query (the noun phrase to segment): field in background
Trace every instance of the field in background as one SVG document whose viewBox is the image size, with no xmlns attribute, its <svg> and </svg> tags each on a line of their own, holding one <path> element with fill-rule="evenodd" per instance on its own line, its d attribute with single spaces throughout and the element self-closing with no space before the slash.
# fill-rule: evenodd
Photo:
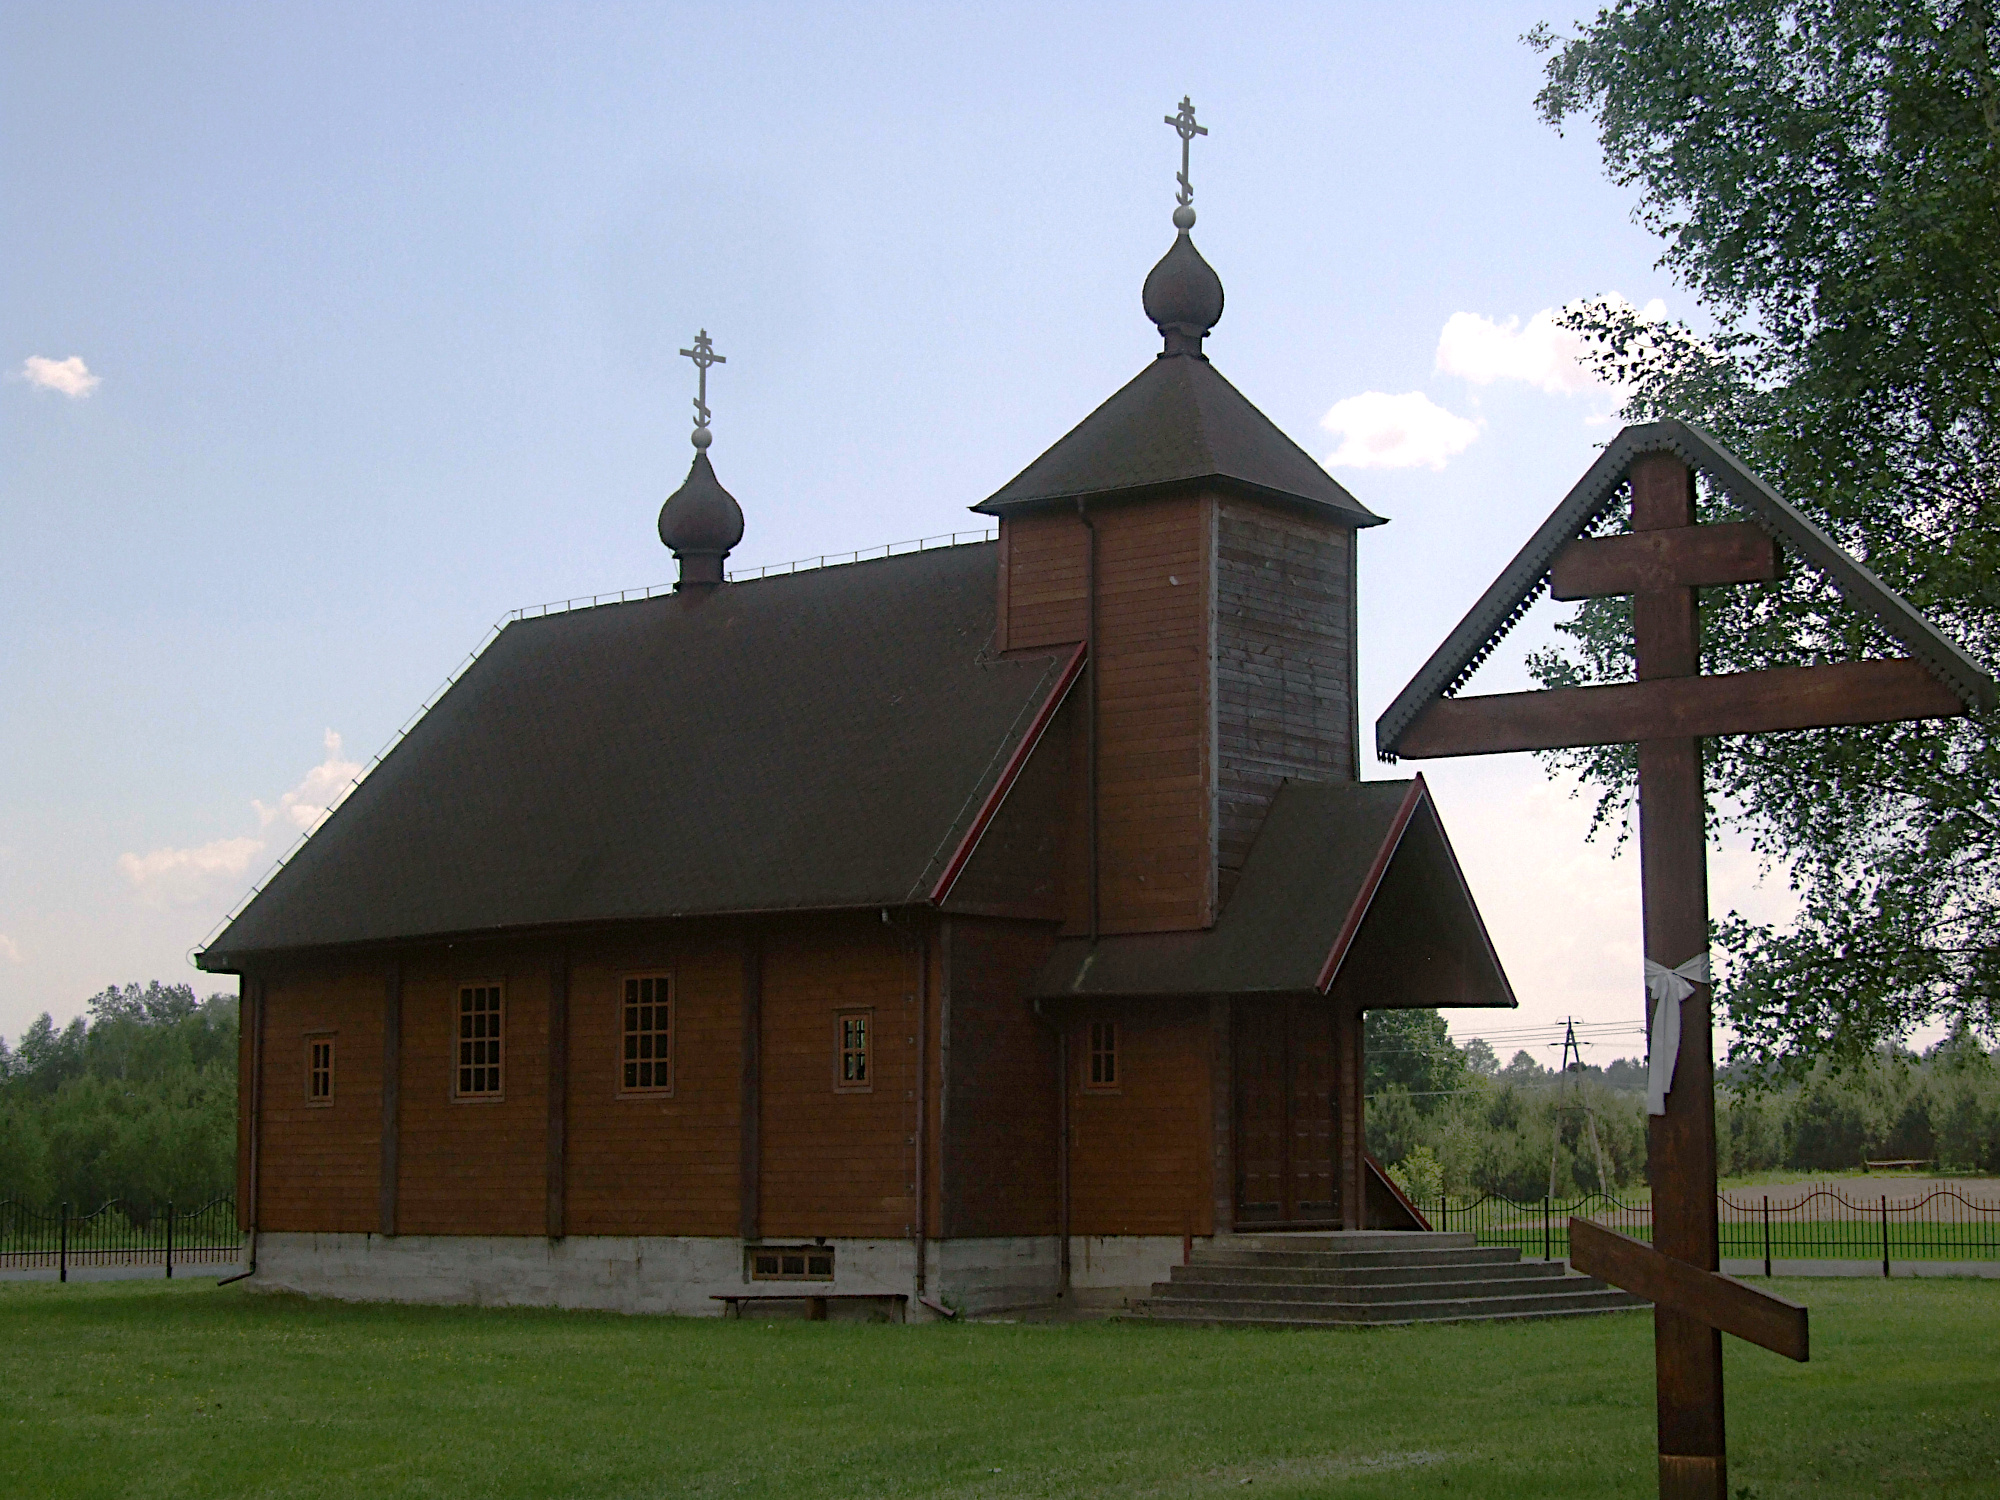
<svg viewBox="0 0 2000 1500">
<path fill-rule="evenodd" d="M 923 1326 L 733 1322 L 532 1311 L 359 1306 L 154 1283 L 0 1286 L 0 1470 L 13 1494 L 92 1496 L 777 1496 L 1194 1496 L 1244 1492 L 1265 1496 L 1650 1497 L 1654 1491 L 1651 1319 L 1642 1312 L 1571 1321 L 1307 1333 L 1232 1332 L 1110 1324 Z M 1728 1342 L 1733 1496 L 1991 1495 L 2000 1469 L 2000 1371 L 1992 1357 L 2000 1284 L 1969 1282 L 1778 1282 L 1775 1288 L 1812 1305 L 1814 1362 L 1804 1367 Z"/>
</svg>

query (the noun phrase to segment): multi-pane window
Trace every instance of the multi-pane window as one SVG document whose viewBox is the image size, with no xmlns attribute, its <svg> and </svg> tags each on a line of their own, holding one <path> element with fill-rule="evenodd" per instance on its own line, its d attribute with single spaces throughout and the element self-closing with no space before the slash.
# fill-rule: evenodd
<svg viewBox="0 0 2000 1500">
<path fill-rule="evenodd" d="M 670 1092 L 672 1088 L 673 1029 L 671 979 L 665 975 L 627 977 L 624 983 L 622 1027 L 622 1090 L 626 1092 Z"/>
<path fill-rule="evenodd" d="M 1091 1022 L 1086 1078 L 1088 1087 L 1108 1089 L 1118 1087 L 1117 1047 L 1117 1030 L 1115 1021 Z"/>
<path fill-rule="evenodd" d="M 456 1096 L 462 1099 L 498 1098 L 502 1091 L 502 993 L 500 985 L 461 986 L 457 1027 Z"/>
<path fill-rule="evenodd" d="M 834 1275 L 834 1249 L 828 1246 L 793 1246 L 769 1247 L 757 1246 L 749 1251 L 750 1279 L 754 1281 L 793 1280 L 832 1280 Z"/>
<path fill-rule="evenodd" d="M 307 1038 L 307 1104 L 314 1106 L 330 1106 L 333 1101 L 334 1073 L 334 1041 L 329 1035 Z"/>
<path fill-rule="evenodd" d="M 836 1075 L 836 1088 L 855 1092 L 872 1088 L 872 1076 L 870 1072 L 870 1043 L 871 1013 L 864 1011 L 841 1013 L 837 1018 L 838 1064 Z"/>
</svg>

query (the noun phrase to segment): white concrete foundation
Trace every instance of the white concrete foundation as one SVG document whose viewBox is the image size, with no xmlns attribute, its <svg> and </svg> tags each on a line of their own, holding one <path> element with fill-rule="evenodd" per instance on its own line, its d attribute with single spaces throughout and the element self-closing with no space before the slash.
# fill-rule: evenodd
<svg viewBox="0 0 2000 1500">
<path fill-rule="evenodd" d="M 1071 1241 L 1071 1298 L 1077 1308 L 1114 1310 L 1125 1306 L 1130 1300 L 1150 1295 L 1152 1284 L 1167 1280 L 1172 1267 L 1183 1262 L 1191 1248 L 1211 1244 L 1209 1237 L 1128 1236 L 1074 1236 Z"/>
<path fill-rule="evenodd" d="M 904 1296 L 903 1313 L 911 1322 L 935 1318 L 916 1292 L 914 1244 L 907 1240 L 834 1240 L 834 1282 L 752 1283 L 746 1278 L 745 1242 L 737 1238 L 573 1236 L 556 1242 L 535 1237 L 263 1232 L 257 1240 L 251 1288 L 354 1300 L 505 1306 L 532 1305 L 710 1317 L 727 1311 L 717 1294 L 793 1292 L 801 1300 L 758 1310 L 757 1316 L 803 1316 L 804 1299 L 818 1293 L 837 1297 Z M 1055 1305 L 1060 1277 L 1058 1242 L 1052 1235 L 929 1241 L 923 1298 L 964 1315 Z M 1180 1237 L 1078 1236 L 1071 1241 L 1072 1305 L 1087 1309 L 1115 1309 L 1146 1292 L 1184 1258 L 1186 1244 Z M 831 1302 L 827 1311 L 833 1319 L 896 1315 L 896 1303 Z"/>
</svg>

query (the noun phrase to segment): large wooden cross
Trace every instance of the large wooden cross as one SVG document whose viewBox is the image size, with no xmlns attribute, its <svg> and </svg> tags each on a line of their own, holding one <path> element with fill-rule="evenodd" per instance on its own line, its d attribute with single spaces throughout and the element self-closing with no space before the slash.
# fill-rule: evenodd
<svg viewBox="0 0 2000 1500">
<path fill-rule="evenodd" d="M 1654 1302 L 1660 1495 L 1676 1500 L 1724 1500 L 1727 1479 L 1720 1333 L 1727 1331 L 1802 1361 L 1808 1354 L 1807 1309 L 1719 1273 L 1711 1007 L 1707 971 L 1706 807 L 1700 737 L 1955 716 L 1996 701 L 1993 680 L 1700 429 L 1668 421 L 1625 430 L 1378 723 L 1378 750 L 1387 758 L 1422 758 L 1625 743 L 1637 744 L 1644 948 L 1650 975 L 1681 969 L 1688 982 L 1655 984 L 1678 1009 L 1678 1053 L 1658 1023 L 1673 1016 L 1648 1004 L 1649 1034 L 1667 1093 L 1648 1130 L 1654 1237 L 1651 1246 L 1580 1219 L 1571 1219 L 1571 1264 Z M 1701 674 L 1697 588 L 1771 580 L 1781 573 L 1780 537 L 1912 652 L 1913 656 L 1712 676 Z M 1637 681 L 1627 684 L 1464 698 L 1451 697 L 1547 582 L 1557 599 L 1633 596 Z M 1753 523 L 1696 524 L 1694 471 L 1697 466 L 1753 516 Z M 1629 482 L 1630 533 L 1584 537 Z"/>
</svg>

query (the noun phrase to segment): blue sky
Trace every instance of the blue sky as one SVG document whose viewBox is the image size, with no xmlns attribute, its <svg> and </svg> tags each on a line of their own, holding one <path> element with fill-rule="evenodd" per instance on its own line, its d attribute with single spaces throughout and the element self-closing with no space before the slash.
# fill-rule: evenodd
<svg viewBox="0 0 2000 1500">
<path fill-rule="evenodd" d="M 748 516 L 735 564 L 754 565 L 974 527 L 968 513 L 1153 356 L 1138 288 L 1169 240 L 1178 143 L 1162 119 L 1186 92 L 1213 133 L 1195 144 L 1196 239 L 1226 284 L 1229 306 L 1208 350 L 1220 369 L 1310 451 L 1397 461 L 1333 471 L 1390 524 L 1363 538 L 1363 715 L 1369 723 L 1608 438 L 1611 394 L 1586 386 L 1537 312 L 1608 291 L 1691 315 L 1584 132 L 1560 138 L 1533 116 L 1540 62 L 1518 38 L 1559 6 L 1191 6 L 1122 7 L 420 6 L 9 7 L 0 18 L 6 274 L 0 291 L 0 693 L 0 1036 L 122 980 L 194 978 L 184 959 L 355 763 L 369 758 L 509 608 L 671 578 L 653 519 L 686 470 L 692 371 L 675 353 L 705 326 L 729 361 L 712 375 L 716 466 Z M 1520 758 L 1427 771 L 1524 1000 L 1517 1026 L 1569 1012 L 1628 1023 L 1639 1014 L 1636 863 L 1582 843 L 1582 808 Z M 1717 907 L 1749 889 L 1742 853 L 1717 855 Z M 1503 686 L 1544 626 L 1537 618 L 1483 680 Z"/>
</svg>

